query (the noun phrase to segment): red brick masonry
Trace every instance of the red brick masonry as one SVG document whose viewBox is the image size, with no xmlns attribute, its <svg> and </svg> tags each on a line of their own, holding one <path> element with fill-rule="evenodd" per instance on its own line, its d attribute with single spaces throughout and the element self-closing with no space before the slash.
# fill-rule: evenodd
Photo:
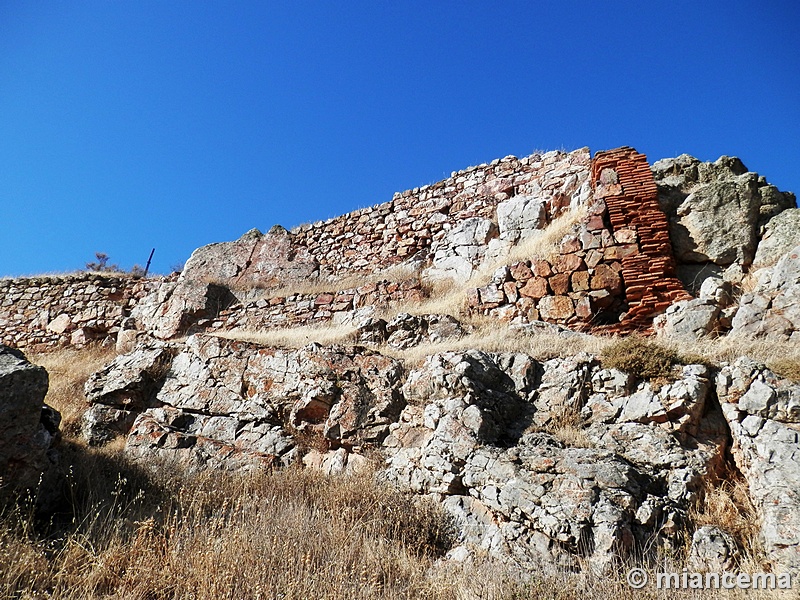
<svg viewBox="0 0 800 600">
<path fill-rule="evenodd" d="M 663 313 L 673 302 L 691 298 L 677 278 L 667 219 L 659 205 L 657 189 L 646 156 L 629 147 L 622 147 L 618 149 L 596 153 L 592 163 L 592 179 L 595 199 L 605 201 L 611 226 L 614 232 L 624 229 L 634 230 L 638 239 L 639 252 L 621 258 L 624 295 L 629 308 L 616 329 L 623 330 L 648 329 L 656 315 Z"/>
</svg>

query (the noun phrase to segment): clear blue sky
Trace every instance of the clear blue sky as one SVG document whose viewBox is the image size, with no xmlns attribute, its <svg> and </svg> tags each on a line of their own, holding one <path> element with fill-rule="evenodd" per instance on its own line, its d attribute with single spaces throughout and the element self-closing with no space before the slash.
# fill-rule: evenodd
<svg viewBox="0 0 800 600">
<path fill-rule="evenodd" d="M 200 245 L 237 238 L 253 226 L 265 231 L 276 222 L 289 227 L 391 199 L 392 192 L 440 180 L 452 171 L 509 154 L 524 156 L 536 150 L 634 146 L 652 161 L 686 152 L 708 161 L 732 153 L 784 190 L 800 191 L 800 5 L 796 1 L 544 2 L 218 2 L 123 0 L 48 2 L 0 1 L 0 276 L 76 270 L 102 250 L 123 267 L 145 262 L 151 247 L 156 247 L 153 270 L 165 273 Z"/>
</svg>

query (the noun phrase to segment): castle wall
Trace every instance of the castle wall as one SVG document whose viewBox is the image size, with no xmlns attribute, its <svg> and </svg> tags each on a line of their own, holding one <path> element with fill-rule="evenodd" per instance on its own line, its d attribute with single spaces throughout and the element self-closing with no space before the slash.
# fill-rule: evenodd
<svg viewBox="0 0 800 600">
<path fill-rule="evenodd" d="M 319 261 L 321 276 L 334 276 L 385 269 L 413 258 L 417 260 L 429 260 L 433 251 L 459 223 L 473 217 L 496 220 L 497 204 L 514 197 L 530 195 L 546 199 L 546 210 L 549 218 L 556 216 L 571 204 L 579 202 L 581 193 L 588 197 L 588 173 L 590 166 L 590 153 L 587 147 L 568 153 L 555 151 L 518 158 L 511 156 L 453 173 L 450 178 L 432 184 L 395 194 L 391 201 L 356 211 L 322 222 L 301 226 L 292 231 L 294 244 L 304 247 Z"/>
<path fill-rule="evenodd" d="M 675 275 L 675 267 L 667 220 L 658 203 L 657 189 L 646 157 L 628 146 L 610 151 L 597 153 L 592 162 L 593 196 L 587 216 L 579 226 L 579 230 L 562 241 L 557 256 L 548 259 L 536 259 L 514 264 L 498 271 L 489 285 L 471 291 L 469 304 L 472 310 L 507 321 L 524 322 L 540 320 L 577 328 L 618 332 L 649 329 L 654 317 L 676 301 L 691 298 Z"/>
<path fill-rule="evenodd" d="M 403 263 L 424 274 L 466 264 L 468 273 L 489 257 L 493 247 L 501 255 L 524 234 L 530 235 L 571 206 L 586 205 L 589 213 L 553 255 L 510 264 L 496 271 L 490 283 L 467 293 L 470 310 L 505 321 L 525 322 L 541 320 L 581 329 L 631 330 L 649 328 L 653 317 L 677 300 L 689 297 L 676 277 L 667 221 L 658 205 L 657 190 L 645 156 L 628 147 L 598 154 L 592 161 L 586 148 L 567 153 L 554 151 L 522 158 L 508 157 L 461 171 L 442 181 L 394 195 L 392 201 L 298 228 L 290 234 L 245 236 L 239 241 L 205 247 L 192 255 L 197 273 L 185 272 L 176 286 L 184 291 L 151 296 L 153 318 L 171 314 L 180 325 L 162 336 L 171 337 L 192 329 L 268 328 L 345 319 L 359 309 L 420 300 L 424 294 L 419 277 L 406 275 L 403 281 L 382 281 L 333 292 L 279 296 L 265 292 L 262 300 L 240 296 L 240 304 L 216 314 L 201 310 L 184 324 L 183 315 L 192 307 L 192 293 L 205 303 L 203 281 L 225 286 L 224 272 L 235 272 L 230 286 L 246 280 L 258 285 L 268 275 L 290 290 L 292 281 L 312 276 L 324 285 L 348 276 L 378 273 Z M 86 273 L 72 276 L 0 280 L 0 343 L 36 349 L 114 337 L 139 300 L 159 290 L 163 279 L 146 280 Z M 213 278 L 206 272 L 211 267 L 223 269 Z M 254 248 L 263 250 L 256 261 Z"/>
<path fill-rule="evenodd" d="M 121 276 L 109 276 L 93 273 L 82 273 L 73 275 L 9 279 L 0 280 L 0 344 L 37 351 L 61 345 L 78 344 L 114 336 L 136 302 L 159 286 L 162 279 L 139 279 Z"/>
</svg>

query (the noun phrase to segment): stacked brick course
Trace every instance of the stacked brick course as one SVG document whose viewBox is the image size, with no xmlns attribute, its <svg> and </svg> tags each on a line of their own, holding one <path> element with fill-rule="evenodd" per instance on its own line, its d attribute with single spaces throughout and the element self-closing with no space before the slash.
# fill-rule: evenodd
<svg viewBox="0 0 800 600">
<path fill-rule="evenodd" d="M 93 340 L 114 336 L 136 302 L 162 284 L 160 279 L 138 279 L 121 276 L 109 276 L 91 273 L 83 273 L 74 275 L 10 279 L 0 280 L 0 343 L 11 346 L 37 351 L 68 344 L 80 344 Z"/>
<path fill-rule="evenodd" d="M 618 329 L 624 330 L 647 329 L 652 325 L 653 318 L 677 301 L 691 298 L 676 276 L 674 257 L 669 235 L 668 221 L 658 202 L 658 191 L 646 157 L 627 146 L 615 150 L 597 153 L 592 164 L 592 178 L 595 198 L 604 200 L 607 207 L 609 220 L 614 231 L 625 229 L 635 232 L 639 240 L 638 252 L 622 257 L 622 273 L 628 310 Z"/>
</svg>

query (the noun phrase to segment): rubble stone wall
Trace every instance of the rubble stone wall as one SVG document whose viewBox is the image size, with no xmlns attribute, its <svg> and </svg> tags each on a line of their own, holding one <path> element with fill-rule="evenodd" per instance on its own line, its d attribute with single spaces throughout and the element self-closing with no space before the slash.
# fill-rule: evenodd
<svg viewBox="0 0 800 600">
<path fill-rule="evenodd" d="M 576 233 L 563 239 L 557 256 L 515 263 L 497 271 L 489 285 L 471 291 L 469 301 L 471 310 L 509 321 L 524 322 L 540 320 L 576 327 L 602 327 L 616 331 L 650 328 L 654 317 L 676 301 L 691 298 L 675 275 L 675 268 L 667 220 L 658 203 L 657 189 L 645 155 L 627 147 L 597 154 L 592 162 L 593 197 L 586 217 L 577 227 Z"/>
<path fill-rule="evenodd" d="M 162 279 L 139 279 L 122 276 L 109 276 L 93 273 L 83 273 L 74 275 L 8 279 L 0 280 L 0 344 L 33 350 L 41 350 L 67 344 L 81 344 L 87 341 L 114 336 L 134 305 L 143 297 L 161 284 Z"/>
<path fill-rule="evenodd" d="M 209 325 L 213 329 L 223 328 L 227 329 L 236 328 L 255 330 L 298 325 L 316 324 L 337 319 L 337 314 L 345 319 L 361 309 L 377 309 L 386 308 L 393 304 L 420 301 L 425 298 L 420 278 L 413 278 L 398 282 L 385 280 L 348 289 L 310 294 L 296 294 L 285 297 L 278 296 L 260 299 L 221 313 L 218 318 Z"/>
<path fill-rule="evenodd" d="M 590 165 L 590 152 L 587 147 L 567 153 L 555 151 L 520 158 L 510 156 L 453 173 L 451 177 L 433 184 L 395 194 L 391 201 L 336 217 L 326 221 L 301 226 L 292 231 L 294 244 L 305 247 L 320 263 L 320 276 L 334 276 L 387 268 L 412 258 L 426 260 L 431 250 L 459 223 L 473 217 L 496 220 L 496 208 L 499 203 L 516 196 L 531 195 L 546 199 L 546 211 L 551 218 L 579 200 L 581 193 L 588 197 L 588 172 Z"/>
</svg>

